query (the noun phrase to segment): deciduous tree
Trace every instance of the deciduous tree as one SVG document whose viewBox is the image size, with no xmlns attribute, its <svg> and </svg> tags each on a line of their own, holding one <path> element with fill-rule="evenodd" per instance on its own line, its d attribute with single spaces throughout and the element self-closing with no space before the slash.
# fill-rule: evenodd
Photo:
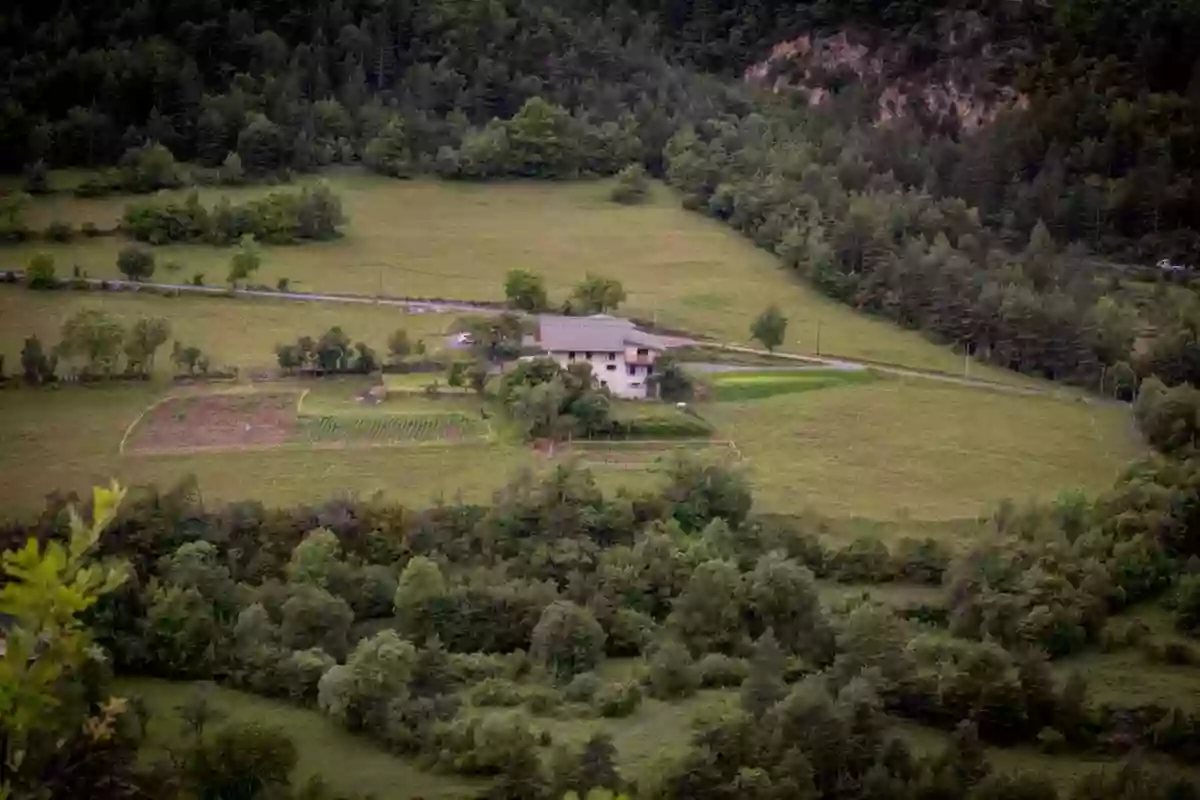
<svg viewBox="0 0 1200 800">
<path fill-rule="evenodd" d="M 545 609 L 533 631 L 530 652 L 531 657 L 559 679 L 568 679 L 576 674 L 591 670 L 603 657 L 605 638 L 604 631 L 590 612 L 571 602 L 566 600 L 553 603 Z"/>
<path fill-rule="evenodd" d="M 586 279 L 578 284 L 572 293 L 572 310 L 581 314 L 600 314 L 617 309 L 626 299 L 626 294 L 620 282 L 611 278 L 589 274 Z"/>
<path fill-rule="evenodd" d="M 153 252 L 145 248 L 134 246 L 129 246 L 122 249 L 118 254 L 117 265 L 120 272 L 129 280 L 139 282 L 152 276 L 155 269 L 155 258 Z"/>
<path fill-rule="evenodd" d="M 514 308 L 530 312 L 535 312 L 543 310 L 547 307 L 548 301 L 543 277 L 535 273 L 515 268 L 508 273 L 505 283 L 505 292 L 509 305 Z"/>
<path fill-rule="evenodd" d="M 170 337 L 171 330 L 169 322 L 162 318 L 140 318 L 131 326 L 126 335 L 124 350 L 128 369 L 146 375 L 153 374 L 156 353 Z"/>
<path fill-rule="evenodd" d="M 227 279 L 229 284 L 235 288 L 250 278 L 261 266 L 261 253 L 253 236 L 248 234 L 241 237 L 236 253 L 231 257 L 229 274 Z"/>
<path fill-rule="evenodd" d="M 59 351 L 67 359 L 81 359 L 87 372 L 92 373 L 111 374 L 116 368 L 125 334 L 124 329 L 117 320 L 106 312 L 96 309 L 81 309 L 73 314 L 63 323 Z"/>
<path fill-rule="evenodd" d="M 2 554 L 4 584 L 0 591 L 0 611 L 11 618 L 4 651 L 0 656 L 0 714 L 5 730 L 1 746 L 0 796 L 23 796 L 39 793 L 39 773 L 53 759 L 62 755 L 67 742 L 80 735 L 90 711 L 66 685 L 80 678 L 78 673 L 95 654 L 88 629 L 80 617 L 104 596 L 113 592 L 127 579 L 126 565 L 112 562 L 97 563 L 94 556 L 101 534 L 114 520 L 125 493 L 115 482 L 109 489 L 93 489 L 91 522 L 86 522 L 72 506 L 69 511 L 69 535 L 66 541 L 50 540 L 44 546 L 32 537 L 21 547 Z"/>
<path fill-rule="evenodd" d="M 757 317 L 751 326 L 751 333 L 753 338 L 761 342 L 769 351 L 773 351 L 778 346 L 783 343 L 788 321 L 776 305 L 772 304 Z"/>
</svg>

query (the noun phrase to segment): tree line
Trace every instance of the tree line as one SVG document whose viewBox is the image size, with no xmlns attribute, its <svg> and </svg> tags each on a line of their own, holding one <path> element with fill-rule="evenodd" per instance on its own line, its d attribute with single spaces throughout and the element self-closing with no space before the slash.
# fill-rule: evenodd
<svg viewBox="0 0 1200 800">
<path fill-rule="evenodd" d="M 170 154 L 239 177 L 359 160 L 384 174 L 403 176 L 423 171 L 464 178 L 605 174 L 639 163 L 685 191 L 688 206 L 727 220 L 833 297 L 1020 371 L 1100 387 L 1110 371 L 1132 362 L 1130 310 L 1103 305 L 1091 270 L 1062 252 L 1062 242 L 1081 239 L 1104 252 L 1145 237 L 1141 258 L 1185 246 L 1195 204 L 1186 136 L 1193 109 L 1173 85 L 1142 98 L 1129 70 L 1096 59 L 1106 46 L 1139 64 L 1153 56 L 1102 38 L 1083 48 L 1071 37 L 1111 11 L 1073 9 L 1046 21 L 1047 11 L 1027 2 L 992 16 L 997 37 L 1049 30 L 1050 58 L 1022 76 L 1031 107 L 1008 111 L 973 133 L 916 118 L 876 125 L 878 85 L 830 86 L 833 100 L 813 108 L 790 99 L 767 101 L 740 85 L 674 63 L 658 50 L 697 35 L 714 48 L 749 18 L 762 35 L 792 26 L 862 19 L 872 24 L 913 24 L 930 36 L 933 2 L 858 6 L 714 3 L 687 8 L 652 4 L 559 6 L 534 2 L 364 5 L 319 3 L 309 24 L 279 19 L 267 8 L 237 0 L 210 17 L 184 2 L 167 17 L 101 14 L 99 5 L 83 4 L 67 14 L 22 11 L 35 33 L 11 44 L 17 63 L 5 125 L 7 152 L 27 163 L 100 165 L 119 160 L 122 186 L 170 185 L 179 178 Z M 762 40 L 756 35 L 739 41 L 742 53 L 692 59 L 716 69 L 740 63 Z M 171 226 L 156 213 L 149 234 L 161 238 Z M 92 101 L 94 86 L 106 86 L 104 106 Z M 1156 5 L 1146 19 L 1161 20 L 1168 10 Z"/>
<path fill-rule="evenodd" d="M 172 338 L 169 320 L 161 318 L 140 318 L 127 326 L 111 314 L 98 309 L 79 309 L 62 323 L 59 343 L 48 348 L 36 334 L 25 338 L 20 356 L 20 377 L 28 386 L 42 386 L 58 381 L 63 367 L 68 368 L 70 377 L 77 380 L 149 379 L 154 372 L 158 351 Z M 209 357 L 199 348 L 176 339 L 173 343 L 170 357 L 178 375 L 208 374 L 211 364 Z M 3 360 L 0 358 L 0 379 L 3 379 Z"/>
<path fill-rule="evenodd" d="M 490 797 L 554 797 L 599 787 L 646 796 L 723 797 L 749 780 L 787 796 L 841 797 L 1054 797 L 1058 794 L 1039 780 L 991 774 L 981 744 L 1034 743 L 1045 751 L 1119 754 L 1139 746 L 1188 763 L 1200 755 L 1200 718 L 1154 704 L 1120 709 L 1095 702 L 1079 676 L 1061 682 L 1049 661 L 1088 646 L 1140 647 L 1165 659 L 1200 663 L 1195 647 L 1157 644 L 1153 633 L 1108 625 L 1110 616 L 1134 603 L 1173 598 L 1181 631 L 1194 630 L 1197 593 L 1186 564 L 1196 556 L 1191 513 L 1200 486 L 1192 460 L 1153 460 L 1137 466 L 1110 491 L 1094 498 L 1070 496 L 1049 507 L 1000 507 L 977 541 L 956 554 L 934 540 L 909 540 L 892 547 L 867 536 L 835 549 L 792 519 L 754 515 L 746 476 L 721 465 L 680 459 L 667 465 L 661 486 L 605 495 L 588 472 L 562 465 L 543 477 L 519 474 L 486 506 L 455 503 L 414 510 L 353 498 L 291 509 L 267 509 L 255 501 L 208 509 L 194 482 L 130 493 L 123 501 L 100 494 L 82 517 L 68 512 L 67 497 L 54 498 L 40 519 L 4 527 L 5 565 L 33 565 L 73 541 L 71 520 L 102 520 L 93 542 L 70 563 L 120 565 L 123 580 L 93 593 L 71 635 L 103 647 L 117 672 L 215 680 L 303 705 L 432 769 L 491 778 Z M 581 752 L 556 745 L 538 722 L 539 715 L 598 717 L 634 714 L 645 696 L 677 701 L 703 687 L 738 687 L 740 703 L 698 731 L 686 755 L 634 787 L 622 776 L 602 738 Z M 30 757 L 4 774 L 12 786 L 77 784 L 61 759 L 90 758 L 96 746 L 71 714 L 103 715 L 103 686 L 87 701 L 61 689 L 84 679 L 84 658 L 41 685 L 22 673 L 3 675 L 33 693 L 0 693 L 0 698 L 69 697 L 62 714 L 26 722 Z M 819 598 L 817 579 L 857 583 L 898 581 L 944 587 L 944 607 L 902 611 L 857 598 L 829 605 Z M 1152 797 L 1195 796 L 1196 786 L 1134 766 L 1083 779 L 1073 796 L 1114 797 L 1133 779 Z M 888 731 L 885 711 L 949 731 L 952 742 L 941 755 L 919 756 Z M 41 587 L 9 568 L 0 595 L 15 612 L 17 655 L 46 605 L 12 601 Z M 108 760 L 94 762 L 129 781 L 111 797 L 149 784 L 129 748 L 136 739 L 106 739 Z M 603 679 L 596 670 L 609 657 L 634 658 L 637 668 L 625 678 Z M 233 730 L 196 743 L 205 746 L 250 733 Z M 607 766 L 594 774 L 583 768 L 594 757 Z"/>
</svg>

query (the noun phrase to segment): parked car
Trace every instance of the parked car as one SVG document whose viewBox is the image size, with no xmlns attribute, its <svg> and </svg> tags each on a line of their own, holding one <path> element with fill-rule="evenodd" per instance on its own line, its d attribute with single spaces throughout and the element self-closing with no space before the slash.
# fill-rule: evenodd
<svg viewBox="0 0 1200 800">
<path fill-rule="evenodd" d="M 1169 259 L 1161 259 L 1156 265 L 1158 269 L 1164 272 L 1178 273 L 1188 271 L 1188 267 L 1182 264 L 1174 263 Z"/>
<path fill-rule="evenodd" d="M 470 345 L 475 343 L 474 336 L 468 332 L 458 333 L 455 339 L 456 343 L 460 345 Z"/>
</svg>

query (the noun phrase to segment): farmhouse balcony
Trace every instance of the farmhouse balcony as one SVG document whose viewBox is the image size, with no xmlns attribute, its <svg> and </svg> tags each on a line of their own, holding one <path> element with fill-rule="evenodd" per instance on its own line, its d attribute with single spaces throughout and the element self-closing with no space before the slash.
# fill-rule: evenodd
<svg viewBox="0 0 1200 800">
<path fill-rule="evenodd" d="M 630 348 L 626 350 L 625 358 L 626 364 L 641 366 L 651 366 L 655 363 L 657 356 L 657 351 L 646 349 L 636 349 Z"/>
</svg>

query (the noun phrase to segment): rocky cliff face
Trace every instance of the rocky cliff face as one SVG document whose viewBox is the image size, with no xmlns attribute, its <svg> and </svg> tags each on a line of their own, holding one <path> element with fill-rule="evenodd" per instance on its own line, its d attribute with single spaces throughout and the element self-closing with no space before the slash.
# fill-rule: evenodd
<svg viewBox="0 0 1200 800">
<path fill-rule="evenodd" d="M 845 29 L 834 32 L 811 32 L 776 44 L 766 59 L 749 67 L 743 75 L 747 82 L 779 93 L 796 92 L 813 106 L 827 102 L 831 94 L 855 85 L 870 94 L 878 106 L 876 123 L 883 124 L 898 118 L 914 115 L 934 124 L 952 123 L 968 133 L 988 123 L 1003 109 L 1027 106 L 1028 99 L 1012 85 L 1020 65 L 1033 59 L 1032 47 L 1019 41 L 995 42 L 996 27 L 975 12 L 954 12 L 940 16 L 932 31 L 903 38 L 877 31 Z"/>
</svg>

